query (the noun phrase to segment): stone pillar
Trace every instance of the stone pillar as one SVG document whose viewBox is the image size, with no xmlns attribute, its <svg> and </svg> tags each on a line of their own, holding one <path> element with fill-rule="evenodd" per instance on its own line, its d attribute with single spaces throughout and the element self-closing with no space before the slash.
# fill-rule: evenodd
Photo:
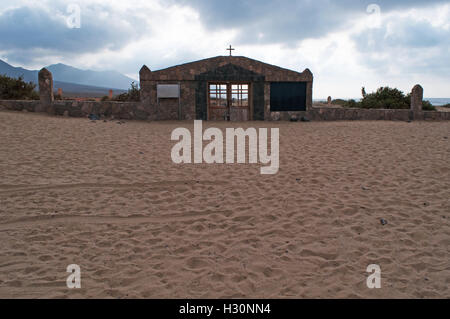
<svg viewBox="0 0 450 319">
<path fill-rule="evenodd" d="M 37 110 L 37 112 L 47 112 L 54 115 L 53 100 L 54 102 L 53 87 L 53 81 L 52 74 L 45 68 L 40 70 L 38 77 L 39 86 L 40 102 L 40 106 Z"/>
<path fill-rule="evenodd" d="M 63 96 L 63 92 L 62 88 L 58 88 L 58 97 L 59 95 L 62 99 Z"/>
<path fill-rule="evenodd" d="M 264 117 L 265 121 L 271 121 L 270 102 L 270 87 L 271 87 L 269 82 L 265 82 L 264 85 L 264 99 L 265 103 L 264 107 L 265 107 L 264 113 Z"/>
<path fill-rule="evenodd" d="M 151 71 L 145 64 L 141 69 L 139 73 L 140 77 L 140 103 L 139 110 L 147 112 L 150 116 L 150 120 L 156 120 L 156 94 L 153 94 L 154 87 L 154 83 L 152 80 L 152 76 Z M 153 100 L 153 95 L 155 97 Z"/>
<path fill-rule="evenodd" d="M 306 103 L 306 111 L 309 111 L 313 109 L 313 82 L 311 81 L 312 82 L 307 82 Z"/>
<path fill-rule="evenodd" d="M 108 96 L 111 101 L 113 97 L 113 90 L 110 89 L 109 92 L 109 96 Z"/>
<path fill-rule="evenodd" d="M 313 76 L 312 72 L 308 69 L 304 69 L 303 73 L 307 82 L 306 95 L 306 111 L 311 111 L 313 108 Z"/>
<path fill-rule="evenodd" d="M 413 119 L 417 120 L 422 118 L 423 116 L 422 110 L 423 106 L 423 89 L 420 85 L 416 85 L 412 90 L 411 95 L 411 111 Z"/>
</svg>

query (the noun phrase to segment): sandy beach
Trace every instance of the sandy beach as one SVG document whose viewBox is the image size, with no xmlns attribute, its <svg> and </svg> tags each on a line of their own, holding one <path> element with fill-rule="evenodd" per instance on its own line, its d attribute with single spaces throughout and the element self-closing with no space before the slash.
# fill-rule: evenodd
<svg viewBox="0 0 450 319">
<path fill-rule="evenodd" d="M 52 117 L 40 114 L 1 111 L 0 119 L 0 298 L 450 298 L 450 122 L 313 122 L 309 123 L 267 122 L 233 123 L 204 122 L 204 127 L 255 127 L 280 128 L 280 169 L 277 175 L 261 176 L 260 165 L 175 165 L 171 159 L 171 131 L 178 127 L 193 128 L 193 122 L 92 122 L 87 119 Z M 381 265 L 382 289 L 368 289 L 366 267 L 371 264 Z M 81 268 L 81 289 L 68 289 L 66 266 L 77 263 Z"/>
</svg>

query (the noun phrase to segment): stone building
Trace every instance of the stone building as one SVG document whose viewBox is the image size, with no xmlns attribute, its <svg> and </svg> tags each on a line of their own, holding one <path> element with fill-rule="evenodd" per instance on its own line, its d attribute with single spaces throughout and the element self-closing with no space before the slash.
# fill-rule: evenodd
<svg viewBox="0 0 450 319">
<path fill-rule="evenodd" d="M 219 56 L 153 72 L 145 65 L 140 71 L 141 101 L 138 111 L 150 120 L 191 120 L 196 119 L 217 121 L 224 120 L 238 121 L 278 119 L 299 116 L 312 109 L 312 97 L 313 75 L 308 68 L 301 73 L 271 65 L 245 57 L 233 56 Z"/>
</svg>

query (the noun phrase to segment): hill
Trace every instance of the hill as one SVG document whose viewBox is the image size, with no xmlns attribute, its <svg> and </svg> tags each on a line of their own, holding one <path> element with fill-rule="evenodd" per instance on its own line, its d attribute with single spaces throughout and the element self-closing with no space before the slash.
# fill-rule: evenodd
<svg viewBox="0 0 450 319">
<path fill-rule="evenodd" d="M 112 71 L 101 71 L 82 70 L 63 64 L 55 64 L 46 67 L 53 75 L 55 92 L 58 88 L 62 88 L 65 97 L 101 97 L 109 94 L 109 89 L 113 89 L 115 95 L 126 92 L 130 85 L 134 80 L 118 72 Z M 0 61 L 0 74 L 15 78 L 22 76 L 26 82 L 38 83 L 38 70 L 28 70 L 21 67 L 15 67 L 1 60 Z"/>
<path fill-rule="evenodd" d="M 99 87 L 123 89 L 123 90 L 128 89 L 133 81 L 136 81 L 118 72 L 112 71 L 100 71 L 82 70 L 60 63 L 61 64 L 56 64 L 46 67 L 53 75 L 54 80 L 64 82 Z"/>
</svg>

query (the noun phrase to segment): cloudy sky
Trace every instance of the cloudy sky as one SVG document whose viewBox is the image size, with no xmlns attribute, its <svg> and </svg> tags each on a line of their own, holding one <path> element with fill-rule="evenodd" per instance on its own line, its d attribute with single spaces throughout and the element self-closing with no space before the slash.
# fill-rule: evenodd
<svg viewBox="0 0 450 319">
<path fill-rule="evenodd" d="M 407 92 L 418 82 L 425 88 L 425 97 L 450 97 L 450 1 L 381 0 L 377 1 L 285 0 L 149 0 L 124 1 L 76 0 L 71 1 L 53 0 L 0 0 L 0 58 L 14 65 L 34 69 L 60 62 L 84 69 L 105 70 L 116 70 L 137 79 L 140 67 L 145 64 L 152 70 L 214 56 L 227 54 L 226 48 L 231 44 L 236 48 L 233 55 L 241 55 L 298 71 L 308 68 L 315 74 L 314 98 L 339 97 L 359 97 L 363 85 L 369 92 L 380 86 L 397 87 Z M 78 29 L 77 8 L 81 11 Z"/>
</svg>

